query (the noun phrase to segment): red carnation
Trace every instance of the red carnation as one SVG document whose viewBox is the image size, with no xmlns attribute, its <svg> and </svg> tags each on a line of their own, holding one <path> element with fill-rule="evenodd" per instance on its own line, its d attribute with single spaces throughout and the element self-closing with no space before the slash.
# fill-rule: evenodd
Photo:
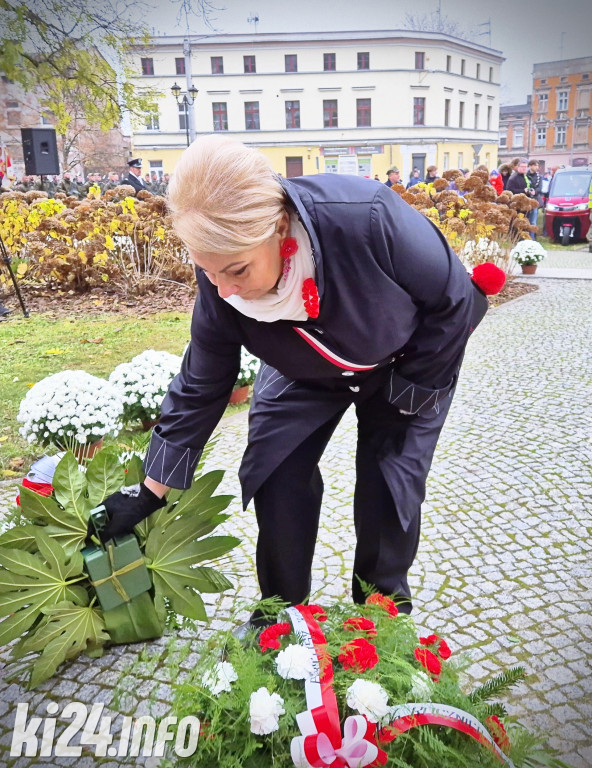
<svg viewBox="0 0 592 768">
<path fill-rule="evenodd" d="M 440 657 L 441 659 L 446 660 L 450 658 L 451 652 L 449 647 L 445 640 L 441 639 L 437 634 L 432 634 L 426 637 L 420 637 L 419 640 L 422 645 L 431 646 L 431 645 L 436 646 L 436 652 Z"/>
<path fill-rule="evenodd" d="M 375 637 L 377 633 L 376 627 L 373 621 L 362 617 L 354 617 L 346 620 L 343 624 L 343 628 L 349 631 L 358 631 L 365 632 L 370 637 Z"/>
<path fill-rule="evenodd" d="M 378 593 L 374 593 L 366 599 L 366 603 L 372 605 L 377 605 L 381 607 L 389 613 L 392 617 L 396 617 L 398 614 L 398 609 L 393 600 Z"/>
<path fill-rule="evenodd" d="M 280 647 L 279 637 L 285 635 L 289 635 L 291 631 L 291 624 L 287 622 L 275 624 L 262 631 L 259 637 L 259 644 L 262 651 L 273 649 L 279 649 Z"/>
<path fill-rule="evenodd" d="M 486 718 L 485 724 L 493 737 L 494 741 L 501 750 L 506 751 L 510 746 L 510 739 L 504 726 L 497 716 L 493 715 Z"/>
<path fill-rule="evenodd" d="M 491 262 L 488 262 L 477 265 L 473 270 L 472 275 L 472 279 L 481 290 L 487 295 L 495 295 L 501 291 L 506 281 L 506 274 L 501 269 Z"/>
<path fill-rule="evenodd" d="M 433 675 L 437 681 L 442 669 L 441 663 L 437 656 L 429 650 L 425 648 L 416 648 L 414 653 L 417 660 L 428 672 Z"/>
<path fill-rule="evenodd" d="M 310 604 L 307 606 L 310 611 L 315 619 L 319 622 L 323 622 L 327 621 L 328 616 L 324 608 L 317 604 Z"/>
<path fill-rule="evenodd" d="M 365 638 L 358 638 L 341 646 L 338 659 L 346 670 L 350 669 L 356 673 L 360 674 L 374 667 L 380 661 L 375 646 L 367 641 Z"/>
</svg>

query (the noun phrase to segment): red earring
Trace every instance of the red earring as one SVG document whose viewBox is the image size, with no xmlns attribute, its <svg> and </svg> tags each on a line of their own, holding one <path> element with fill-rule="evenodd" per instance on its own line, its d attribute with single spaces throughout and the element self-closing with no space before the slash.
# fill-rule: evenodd
<svg viewBox="0 0 592 768">
<path fill-rule="evenodd" d="M 298 244 L 296 238 L 290 237 L 282 241 L 280 248 L 280 254 L 283 260 L 283 267 L 282 274 L 285 281 L 291 268 L 291 257 L 298 251 Z"/>
</svg>

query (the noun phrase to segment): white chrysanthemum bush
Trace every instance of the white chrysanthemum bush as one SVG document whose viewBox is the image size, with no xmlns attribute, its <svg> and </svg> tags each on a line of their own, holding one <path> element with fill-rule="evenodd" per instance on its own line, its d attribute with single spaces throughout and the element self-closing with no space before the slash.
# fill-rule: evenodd
<svg viewBox="0 0 592 768">
<path fill-rule="evenodd" d="M 546 252 L 540 242 L 530 239 L 526 239 L 519 242 L 515 245 L 509 256 L 514 259 L 517 264 L 522 265 L 535 265 L 542 261 L 546 256 Z"/>
<path fill-rule="evenodd" d="M 161 404 L 173 378 L 180 370 L 182 358 L 176 355 L 164 351 L 146 350 L 132 359 L 130 362 L 121 364 L 114 369 L 109 378 L 110 383 L 119 390 L 123 399 L 123 420 L 127 423 L 135 421 L 151 421 L 160 417 Z"/>
<path fill-rule="evenodd" d="M 240 371 L 235 387 L 241 387 L 251 385 L 254 381 L 260 366 L 260 360 L 243 348 L 241 351 L 241 364 Z"/>
<path fill-rule="evenodd" d="M 30 443 L 35 442 L 43 446 L 53 445 L 74 450 L 79 446 L 93 443 L 108 435 L 116 436 L 122 427 L 123 399 L 119 390 L 107 381 L 81 370 L 65 370 L 47 377 L 34 385 L 21 402 L 17 419 L 23 424 L 19 433 Z"/>
</svg>

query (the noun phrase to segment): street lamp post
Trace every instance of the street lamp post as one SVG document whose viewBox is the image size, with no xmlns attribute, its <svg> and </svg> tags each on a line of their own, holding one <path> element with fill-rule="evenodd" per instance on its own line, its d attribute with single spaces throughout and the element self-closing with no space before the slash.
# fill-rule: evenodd
<svg viewBox="0 0 592 768">
<path fill-rule="evenodd" d="M 175 82 L 171 89 L 176 101 L 177 105 L 183 104 L 185 120 L 186 140 L 188 147 L 190 144 L 189 119 L 189 107 L 194 104 L 198 91 L 192 84 L 187 93 L 182 93 L 181 87 Z"/>
</svg>

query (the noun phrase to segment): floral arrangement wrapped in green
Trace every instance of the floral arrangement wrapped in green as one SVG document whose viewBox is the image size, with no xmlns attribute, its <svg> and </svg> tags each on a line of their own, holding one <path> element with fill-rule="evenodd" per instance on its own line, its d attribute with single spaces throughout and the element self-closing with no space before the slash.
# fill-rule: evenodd
<svg viewBox="0 0 592 768">
<path fill-rule="evenodd" d="M 12 650 L 9 679 L 20 679 L 25 674 L 29 689 L 50 678 L 61 664 L 82 654 L 98 657 L 109 644 L 147 639 L 162 635 L 167 624 L 176 625 L 178 615 L 194 621 L 207 619 L 201 593 L 225 591 L 234 585 L 207 562 L 222 557 L 240 542 L 235 537 L 209 535 L 229 515 L 223 514 L 233 497 L 214 494 L 225 473 L 217 470 L 202 474 L 203 454 L 192 486 L 185 491 L 170 490 L 166 505 L 136 527 L 134 535 L 115 540 L 103 551 L 98 542 L 89 547 L 87 529 L 89 515 L 110 494 L 144 479 L 141 460 L 135 454 L 123 465 L 114 446 L 100 451 L 83 472 L 71 451 L 65 454 L 55 469 L 52 494 L 46 498 L 23 486 L 20 491 L 20 518 L 0 535 L 0 647 L 18 639 Z M 90 566 L 93 559 L 103 568 L 106 572 L 95 577 Z M 111 607 L 102 598 L 110 589 Z"/>
<path fill-rule="evenodd" d="M 277 622 L 247 645 L 226 632 L 213 636 L 203 650 L 200 661 L 176 689 L 173 712 L 179 718 L 196 714 L 201 721 L 200 741 L 193 757 L 168 759 L 161 765 L 234 768 L 290 768 L 389 766 L 400 768 L 468 768 L 506 765 L 512 768 L 543 766 L 565 766 L 541 740 L 508 717 L 503 704 L 494 700 L 526 676 L 522 667 L 508 670 L 467 694 L 459 685 L 464 660 L 455 661 L 446 641 L 434 634 L 418 637 L 412 618 L 398 612 L 394 601 L 374 593 L 363 607 L 341 602 L 325 610 L 317 605 L 288 607 Z"/>
</svg>

